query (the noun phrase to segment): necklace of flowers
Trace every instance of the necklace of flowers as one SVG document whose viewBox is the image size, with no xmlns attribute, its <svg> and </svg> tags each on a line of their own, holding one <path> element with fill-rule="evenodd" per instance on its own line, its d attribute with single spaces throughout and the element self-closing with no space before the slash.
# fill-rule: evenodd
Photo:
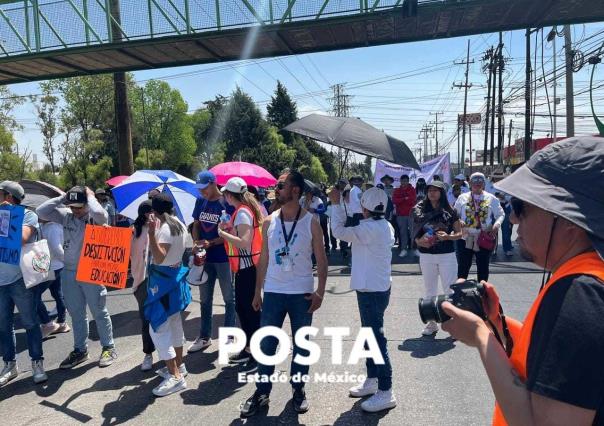
<svg viewBox="0 0 604 426">
<path fill-rule="evenodd" d="M 479 205 L 479 210 L 477 214 L 476 209 L 475 202 L 471 196 L 467 205 L 465 206 L 466 218 L 465 222 L 468 227 L 479 228 L 480 224 L 485 223 L 488 215 L 489 204 L 490 204 L 488 199 L 482 200 Z M 480 220 L 479 222 L 476 217 L 476 215 Z"/>
</svg>

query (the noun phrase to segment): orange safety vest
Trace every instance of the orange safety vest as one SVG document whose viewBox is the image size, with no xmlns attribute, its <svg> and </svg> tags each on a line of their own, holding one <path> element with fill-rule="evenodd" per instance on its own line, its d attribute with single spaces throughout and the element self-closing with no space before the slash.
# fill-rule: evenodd
<svg viewBox="0 0 604 426">
<path fill-rule="evenodd" d="M 544 296 L 551 287 L 562 278 L 577 274 L 593 276 L 604 281 L 604 261 L 594 252 L 589 252 L 577 256 L 564 263 L 551 277 L 533 304 L 523 324 L 521 322 L 508 320 L 508 324 L 509 330 L 514 342 L 514 346 L 510 359 L 513 367 L 518 373 L 522 380 L 526 382 L 527 376 L 526 366 L 532 331 L 535 319 Z M 493 420 L 493 426 L 508 426 L 500 407 L 496 404 Z"/>
<path fill-rule="evenodd" d="M 250 257 L 254 266 L 257 265 L 260 257 L 260 253 L 262 249 L 262 235 L 258 221 L 250 208 L 242 204 L 237 209 L 232 216 L 229 227 L 234 228 L 234 222 L 239 210 L 246 209 L 253 219 L 253 235 L 251 249 L 251 255 L 240 255 L 240 249 L 229 242 L 225 240 L 225 247 L 229 262 L 230 267 L 233 272 L 238 273 L 240 266 L 240 259 L 243 257 Z"/>
</svg>

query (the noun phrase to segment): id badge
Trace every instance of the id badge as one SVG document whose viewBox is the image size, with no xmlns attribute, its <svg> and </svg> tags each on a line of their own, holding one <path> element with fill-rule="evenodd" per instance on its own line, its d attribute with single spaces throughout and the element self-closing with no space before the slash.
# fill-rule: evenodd
<svg viewBox="0 0 604 426">
<path fill-rule="evenodd" d="M 283 272 L 291 272 L 293 269 L 293 263 L 291 258 L 289 254 L 282 256 L 281 263 L 281 267 Z"/>
</svg>

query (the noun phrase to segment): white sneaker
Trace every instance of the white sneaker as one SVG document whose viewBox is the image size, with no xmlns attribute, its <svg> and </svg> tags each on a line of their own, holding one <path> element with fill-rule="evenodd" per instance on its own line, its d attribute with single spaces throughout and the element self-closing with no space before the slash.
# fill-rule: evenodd
<svg viewBox="0 0 604 426">
<path fill-rule="evenodd" d="M 169 379 L 167 378 L 173 377 L 172 376 L 167 368 L 168 367 L 164 367 L 159 369 L 155 372 L 156 374 L 164 379 Z M 179 366 L 179 371 L 182 377 L 186 377 L 188 374 L 188 372 L 184 363 Z"/>
<path fill-rule="evenodd" d="M 505 255 L 509 257 L 512 256 L 513 256 L 514 252 L 513 254 L 513 251 L 508 251 L 504 253 L 506 254 Z"/>
<path fill-rule="evenodd" d="M 141 365 L 141 371 L 149 371 L 152 369 L 153 365 L 153 355 L 151 354 L 146 354 Z"/>
<path fill-rule="evenodd" d="M 363 383 L 353 387 L 349 389 L 349 393 L 351 397 L 363 397 L 375 394 L 378 390 L 378 378 L 367 378 Z"/>
<path fill-rule="evenodd" d="M 361 404 L 361 408 L 367 412 L 376 412 L 388 409 L 394 408 L 397 404 L 396 399 L 394 395 L 391 390 L 385 391 L 378 390 L 376 393 Z"/>
<path fill-rule="evenodd" d="M 202 338 L 197 338 L 196 340 L 187 350 L 188 353 L 192 353 L 197 352 L 208 347 L 212 344 L 212 342 L 211 338 L 206 339 Z"/>
<path fill-rule="evenodd" d="M 155 396 L 160 397 L 166 396 L 179 391 L 186 389 L 187 386 L 184 377 L 178 379 L 173 376 L 169 376 L 171 377 L 165 379 L 152 391 Z"/>
<path fill-rule="evenodd" d="M 33 379 L 36 384 L 41 383 L 42 383 L 48 380 L 48 378 L 44 370 L 43 364 L 43 360 L 39 360 L 35 361 L 32 361 L 32 375 Z"/>
<path fill-rule="evenodd" d="M 60 325 L 53 321 L 49 322 L 49 323 L 41 325 L 42 336 L 44 340 L 44 338 L 46 338 L 52 334 L 58 332 L 61 327 Z"/>
<path fill-rule="evenodd" d="M 4 367 L 0 373 L 0 387 L 5 385 L 12 380 L 17 377 L 19 373 L 16 361 L 5 362 Z"/>
<path fill-rule="evenodd" d="M 398 255 L 399 257 L 403 258 L 407 256 L 408 252 L 408 251 L 404 249 L 400 251 Z"/>
<path fill-rule="evenodd" d="M 439 329 L 438 324 L 434 321 L 429 321 L 428 323 L 422 332 L 422 335 L 427 336 L 429 336 L 437 333 Z"/>
</svg>

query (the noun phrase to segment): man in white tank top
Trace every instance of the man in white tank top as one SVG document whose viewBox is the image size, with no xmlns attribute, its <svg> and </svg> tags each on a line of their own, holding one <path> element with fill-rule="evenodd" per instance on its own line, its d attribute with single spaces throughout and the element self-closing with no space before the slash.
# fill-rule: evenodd
<svg viewBox="0 0 604 426">
<path fill-rule="evenodd" d="M 327 274 L 327 260 L 323 245 L 323 235 L 319 220 L 300 206 L 299 201 L 304 189 L 304 178 L 300 173 L 292 171 L 282 175 L 279 179 L 275 194 L 281 208 L 265 219 L 263 226 L 263 246 L 257 270 L 256 294 L 253 302 L 254 310 L 262 308 L 261 327 L 272 326 L 281 328 L 286 315 L 290 317 L 292 337 L 301 327 L 310 326 L 312 322 L 312 313 L 320 307 L 324 296 Z M 268 405 L 272 384 L 267 380 L 259 380 L 256 392 L 241 405 L 241 415 L 245 417 L 254 416 L 259 408 Z M 292 382 L 293 392 L 292 402 L 295 411 L 299 413 L 306 412 L 309 408 L 304 389 L 304 381 L 297 383 Z M 290 375 L 292 377 L 308 375 L 309 367 L 292 361 L 296 355 L 308 356 L 309 352 L 300 348 L 294 343 Z M 278 342 L 275 337 L 265 337 L 261 343 L 262 352 L 268 356 L 276 354 Z M 274 372 L 274 366 L 259 364 L 258 373 L 262 377 L 270 377 Z M 311 256 L 314 252 L 317 264 L 318 286 L 315 291 Z M 264 288 L 264 301 L 261 293 Z"/>
</svg>

